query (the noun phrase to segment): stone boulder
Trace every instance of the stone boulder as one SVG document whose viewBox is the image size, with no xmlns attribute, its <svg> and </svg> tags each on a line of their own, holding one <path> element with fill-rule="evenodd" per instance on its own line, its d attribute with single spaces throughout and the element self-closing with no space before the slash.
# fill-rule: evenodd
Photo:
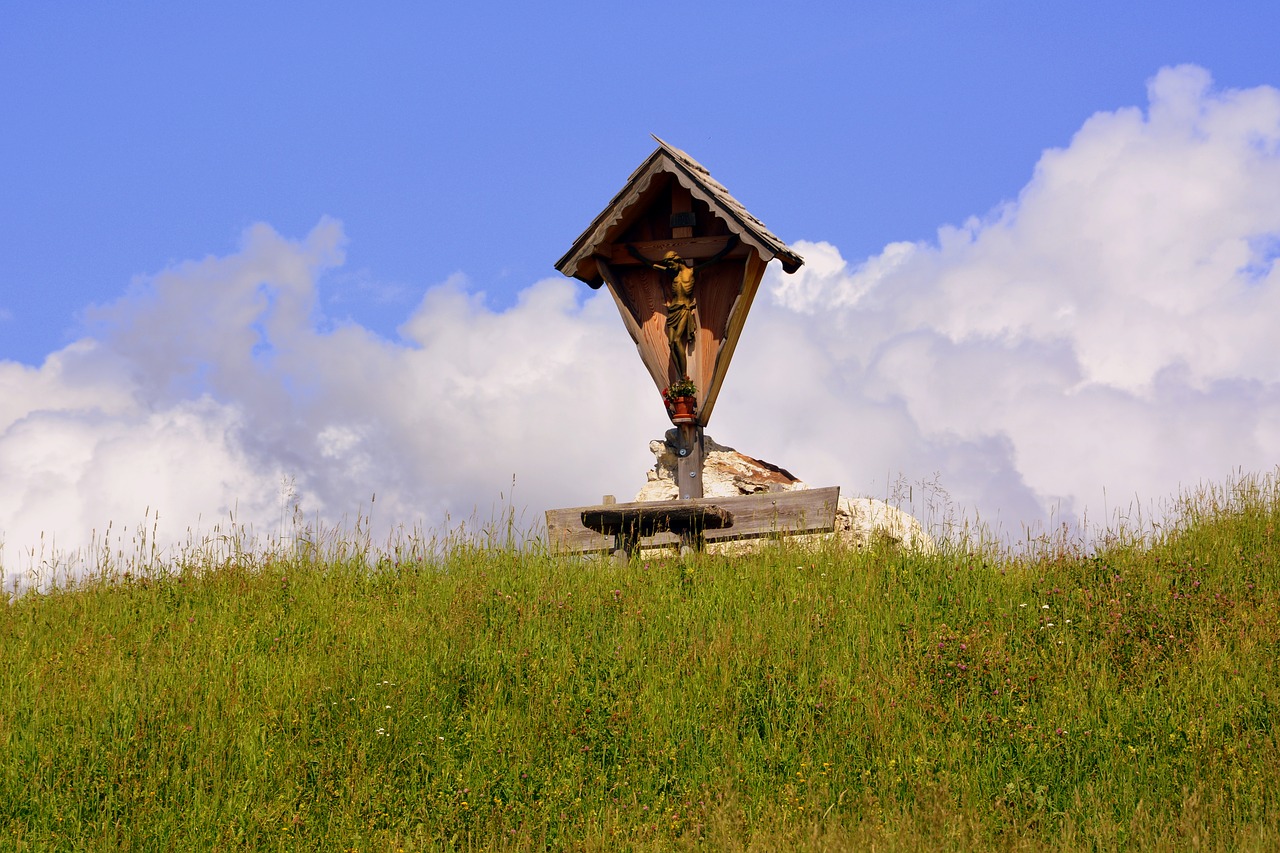
<svg viewBox="0 0 1280 853">
<path fill-rule="evenodd" d="M 933 553 L 937 548 L 916 518 L 882 501 L 869 498 L 854 498 L 842 496 L 837 507 L 835 532 L 827 534 L 804 534 L 793 538 L 800 542 L 818 543 L 834 538 L 846 545 L 859 549 L 879 544 L 888 544 L 919 553 Z M 807 490 L 808 485 L 783 468 L 743 454 L 733 448 L 718 444 L 709 436 L 704 436 L 703 497 L 730 497 L 776 491 Z M 646 484 L 636 496 L 635 501 L 677 500 L 676 472 L 678 463 L 672 430 L 665 439 L 650 441 L 650 449 L 655 457 L 655 466 L 648 472 Z M 709 551 L 739 553 L 758 547 L 762 539 L 709 544 Z"/>
</svg>

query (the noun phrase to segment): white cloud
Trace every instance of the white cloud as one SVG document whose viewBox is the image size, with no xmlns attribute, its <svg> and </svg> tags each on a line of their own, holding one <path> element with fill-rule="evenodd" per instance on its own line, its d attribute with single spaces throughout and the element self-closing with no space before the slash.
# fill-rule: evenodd
<svg viewBox="0 0 1280 853">
<path fill-rule="evenodd" d="M 341 261 L 342 227 L 326 219 L 302 241 L 289 241 L 265 226 L 250 228 L 238 253 L 182 264 L 139 282 L 119 302 L 90 311 L 95 335 L 49 356 L 39 368 L 0 362 L 0 520 L 8 571 L 28 568 L 41 541 L 66 549 L 85 545 L 90 531 L 137 526 L 159 511 L 161 540 L 185 541 L 187 528 L 230 517 L 268 533 L 277 532 L 289 481 L 303 511 L 334 523 L 371 512 L 383 527 L 491 517 L 501 494 L 510 495 L 513 476 L 517 508 L 596 500 L 605 491 L 638 490 L 647 461 L 646 440 L 664 427 L 660 406 L 605 294 L 584 298 L 577 284 L 559 278 L 533 284 L 507 312 L 493 312 L 458 279 L 431 289 L 401 328 L 403 341 L 387 341 L 354 324 L 322 332 L 315 313 L 317 276 Z"/>
<path fill-rule="evenodd" d="M 1133 499 L 1160 500 L 1203 479 L 1221 480 L 1234 469 L 1269 470 L 1280 458 L 1280 369 L 1271 340 L 1280 305 L 1280 91 L 1216 91 L 1202 69 L 1164 69 L 1150 82 L 1150 106 L 1094 115 L 1065 148 L 1046 152 L 1019 197 L 928 242 L 891 244 L 878 256 L 850 264 L 831 244 L 796 243 L 809 262 L 793 277 L 771 268 L 734 360 L 710 430 L 717 439 L 785 466 L 815 485 L 839 484 L 849 492 L 884 496 L 900 473 L 917 482 L 937 476 L 960 505 L 1015 534 L 1021 524 L 1088 510 L 1094 520 Z M 516 476 L 514 504 L 531 512 L 637 491 L 650 461 L 645 444 L 667 427 L 655 394 L 608 296 L 560 278 L 532 283 L 509 310 L 495 311 L 459 276 L 430 289 L 392 340 L 318 316 L 317 279 L 342 265 L 344 237 L 339 223 L 327 219 L 298 242 L 256 225 L 233 254 L 185 263 L 138 282 L 117 303 L 92 310 L 91 335 L 49 356 L 38 369 L 0 361 L 0 523 L 8 572 L 52 537 L 62 548 L 83 545 L 91 530 L 140 524 L 157 510 L 164 542 L 231 514 L 270 533 L 295 495 L 304 512 L 335 521 L 373 509 L 376 527 L 488 514 Z"/>
<path fill-rule="evenodd" d="M 1280 232 L 1280 93 L 1270 87 L 1216 92 L 1202 68 L 1164 69 L 1149 83 L 1150 107 L 1093 115 L 1066 148 L 1046 152 L 1019 198 L 996 209 L 989 218 L 942 229 L 935 244 L 894 245 L 852 270 L 828 245 L 797 245 L 821 263 L 790 282 L 776 272 L 769 282 L 775 309 L 758 312 L 763 322 L 797 332 L 790 311 L 812 312 L 803 332 L 815 362 L 844 377 L 839 426 L 818 424 L 831 418 L 795 421 L 787 443 L 798 448 L 827 445 L 870 428 L 876 442 L 862 451 L 884 469 L 917 471 L 934 464 L 958 497 L 990 514 L 1031 499 L 1041 507 L 1103 515 L 1103 489 L 1111 510 L 1132 500 L 1157 501 L 1206 479 L 1222 480 L 1236 467 L 1267 471 L 1280 460 L 1273 415 L 1280 402 L 1280 372 L 1273 341 L 1280 310 L 1280 275 L 1273 264 Z M 968 465 L 979 460 L 1002 484 L 987 498 L 978 470 L 957 476 L 947 447 L 960 447 Z M 903 419 L 897 448 L 876 433 L 888 411 Z M 752 365 L 758 375 L 771 375 L 772 366 Z M 813 410 L 831 411 L 823 400 Z"/>
</svg>

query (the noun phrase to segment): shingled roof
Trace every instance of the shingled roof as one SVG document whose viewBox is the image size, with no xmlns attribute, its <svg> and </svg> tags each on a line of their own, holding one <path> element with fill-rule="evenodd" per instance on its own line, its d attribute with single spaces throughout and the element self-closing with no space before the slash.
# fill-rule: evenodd
<svg viewBox="0 0 1280 853">
<path fill-rule="evenodd" d="M 786 272 L 793 273 L 804 263 L 803 258 L 791 250 L 758 219 L 750 213 L 700 164 L 686 153 L 653 136 L 659 146 L 632 174 L 626 184 L 574 243 L 571 249 L 555 265 L 560 272 L 584 281 L 596 289 L 603 283 L 592 256 L 603 246 L 615 242 L 628 223 L 630 210 L 644 198 L 655 176 L 668 172 L 696 198 L 701 200 L 748 246 L 755 250 L 765 263 L 777 257 Z"/>
</svg>

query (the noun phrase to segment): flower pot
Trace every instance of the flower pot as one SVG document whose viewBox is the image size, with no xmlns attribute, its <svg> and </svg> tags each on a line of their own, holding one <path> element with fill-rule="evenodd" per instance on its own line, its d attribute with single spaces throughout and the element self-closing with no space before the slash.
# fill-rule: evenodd
<svg viewBox="0 0 1280 853">
<path fill-rule="evenodd" d="M 676 424 L 690 424 L 696 422 L 696 397 L 676 397 L 670 400 L 669 412 L 672 422 Z"/>
</svg>

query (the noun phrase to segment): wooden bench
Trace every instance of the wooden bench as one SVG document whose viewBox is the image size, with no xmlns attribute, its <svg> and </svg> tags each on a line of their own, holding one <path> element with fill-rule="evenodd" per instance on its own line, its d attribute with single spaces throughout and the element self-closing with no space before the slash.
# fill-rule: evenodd
<svg viewBox="0 0 1280 853">
<path fill-rule="evenodd" d="M 745 496 L 611 504 L 548 510 L 546 516 L 549 541 L 553 550 L 575 552 L 618 552 L 629 555 L 641 549 L 668 546 L 701 549 L 705 543 L 805 533 L 829 532 L 834 530 L 839 486 L 787 492 L 771 492 Z"/>
</svg>

